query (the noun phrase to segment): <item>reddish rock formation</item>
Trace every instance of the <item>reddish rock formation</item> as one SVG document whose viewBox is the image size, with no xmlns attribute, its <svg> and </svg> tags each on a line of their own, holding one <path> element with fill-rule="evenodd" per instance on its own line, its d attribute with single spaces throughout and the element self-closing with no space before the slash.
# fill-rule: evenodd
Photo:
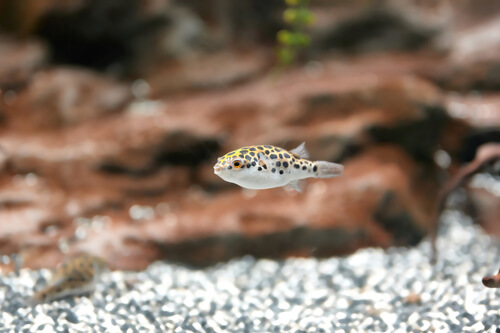
<svg viewBox="0 0 500 333">
<path fill-rule="evenodd" d="M 500 194 L 498 191 L 498 184 L 495 188 L 496 191 L 492 192 L 492 188 L 486 189 L 482 187 L 475 187 L 467 186 L 466 188 L 470 206 L 469 206 L 467 211 L 473 220 L 480 225 L 486 232 L 499 238 L 500 238 Z M 491 182 L 495 181 L 490 179 Z"/>
<path fill-rule="evenodd" d="M 441 138 L 442 129 L 449 121 L 442 107 L 442 97 L 436 89 L 421 80 L 397 72 L 382 76 L 375 74 L 343 75 L 339 84 L 334 65 L 326 64 L 320 76 L 312 76 L 302 71 L 294 71 L 281 77 L 278 81 L 259 80 L 222 92 L 211 92 L 156 101 L 136 101 L 125 109 L 103 116 L 104 111 L 50 131 L 34 126 L 19 132 L 22 109 L 32 97 L 30 85 L 8 113 L 7 126 L 0 135 L 0 141 L 9 161 L 9 173 L 4 179 L 1 218 L 12 227 L 0 229 L 1 253 L 20 252 L 26 265 L 35 267 L 56 265 L 66 251 L 97 251 L 120 268 L 142 268 L 152 260 L 162 258 L 202 264 L 246 254 L 262 256 L 309 255 L 326 255 L 346 253 L 364 245 L 381 246 L 415 244 L 428 232 L 436 176 L 429 161 Z M 280 189 L 256 193 L 244 191 L 215 177 L 211 169 L 217 156 L 232 148 L 251 143 L 270 143 L 290 148 L 305 139 L 313 159 L 346 160 L 346 174 L 339 179 L 313 182 L 304 194 L 299 195 Z M 140 212 L 142 205 L 149 218 L 131 219 L 129 212 Z M 76 78 L 94 79 L 75 72 Z M 166 204 L 169 212 L 158 214 Z"/>
<path fill-rule="evenodd" d="M 52 129 L 80 123 L 90 119 L 99 117 L 122 108 L 133 98 L 129 87 L 122 83 L 118 83 L 90 71 L 76 68 L 58 68 L 38 72 L 26 89 L 22 91 L 9 104 L 7 117 L 9 121 L 9 128 L 17 131 L 43 129 Z"/>
<path fill-rule="evenodd" d="M 38 40 L 28 40 L 24 41 L 18 40 L 12 37 L 0 36 L 0 66 L 0 89 L 8 93 L 3 95 L 4 102 L 10 103 L 15 95 L 14 91 L 8 92 L 11 89 L 17 89 L 25 85 L 31 78 L 35 72 L 45 65 L 48 59 L 47 48 L 45 44 Z"/>
<path fill-rule="evenodd" d="M 116 203 L 119 210 L 98 206 L 98 212 L 106 212 L 107 218 L 77 219 L 68 222 L 52 220 L 59 204 L 59 216 L 69 216 L 72 203 L 77 217 L 81 212 L 76 209 L 80 205 L 99 203 L 99 196 L 87 197 L 71 191 L 71 201 L 61 208 L 64 199 L 46 187 L 44 191 L 51 200 L 46 200 L 43 207 L 33 208 L 29 198 L 12 206 L 11 221 L 6 210 L 1 214 L 5 221 L 12 222 L 24 216 L 26 223 L 2 231 L 4 243 L 2 251 L 20 251 L 27 266 L 54 265 L 63 256 L 57 243 L 59 237 L 64 237 L 68 252 L 89 251 L 103 255 L 117 268 L 140 269 L 153 260 L 162 258 L 196 264 L 206 264 L 246 254 L 261 256 L 312 255 L 323 256 L 348 253 L 361 246 L 380 246 L 416 244 L 430 228 L 433 197 L 427 195 L 435 186 L 400 148 L 387 146 L 371 150 L 365 154 L 347 161 L 345 175 L 340 178 L 327 181 L 311 181 L 302 194 L 279 189 L 264 191 L 251 191 L 236 189 L 214 196 L 194 188 L 184 190 L 181 197 L 174 193 L 168 193 L 148 199 L 140 198 Z M 39 192 L 45 187 L 36 184 Z M 19 198 L 23 192 L 19 189 L 17 193 Z M 136 206 L 147 202 L 149 206 Z M 19 183 L 31 182 L 25 179 Z"/>
<path fill-rule="evenodd" d="M 440 85 L 447 89 L 456 91 L 479 90 L 497 91 L 500 87 L 500 63 L 498 59 L 498 53 L 500 50 L 500 38 L 497 32 L 500 27 L 500 18 L 495 18 L 461 32 L 455 40 L 451 48 L 449 56 L 446 63 L 430 75 Z"/>
<path fill-rule="evenodd" d="M 139 269 L 160 258 L 202 265 L 247 254 L 268 257 L 346 254 L 362 246 L 414 245 L 432 230 L 438 190 L 444 172 L 433 162 L 437 153 L 450 152 L 452 172 L 457 169 L 456 161 L 464 156 L 463 145 L 485 125 L 497 130 L 496 116 L 477 122 L 468 109 L 484 110 L 484 102 L 496 106 L 495 95 L 476 103 L 474 97 L 443 94 L 441 88 L 464 89 L 474 88 L 497 89 L 496 82 L 465 69 L 458 85 L 449 80 L 455 68 L 472 68 L 481 54 L 472 52 L 471 61 L 458 62 L 457 54 L 464 54 L 459 37 L 451 43 L 450 54 L 420 51 L 412 54 L 377 54 L 343 57 L 322 54 L 315 60 L 276 76 L 268 75 L 271 50 L 261 45 L 250 51 L 240 44 L 200 53 L 171 52 L 168 35 L 154 35 L 147 44 L 142 36 L 130 38 L 120 30 L 129 26 L 125 18 L 113 28 L 113 43 L 140 48 L 140 52 L 126 52 L 115 59 L 86 45 L 77 45 L 91 51 L 84 60 L 94 67 L 128 63 L 124 58 L 135 54 L 133 74 L 141 73 L 141 79 L 122 81 L 82 68 L 69 68 L 53 63 L 48 66 L 44 46 L 31 47 L 30 42 L 0 40 L 0 51 L 11 56 L 0 59 L 0 82 L 3 87 L 0 114 L 0 255 L 18 253 L 27 267 L 54 267 L 64 256 L 84 250 L 104 256 L 114 268 Z M 305 141 L 313 159 L 335 161 L 345 165 L 345 174 L 338 179 L 310 181 L 302 194 L 282 188 L 256 192 L 243 190 L 214 176 L 212 166 L 219 155 L 242 145 L 265 143 L 291 148 Z M 46 9 L 60 2 L 47 1 L 17 28 L 23 32 L 38 31 L 41 36 L 53 27 L 45 21 L 38 29 L 34 23 L 46 19 Z M 57 22 L 69 22 L 67 15 L 82 19 L 75 31 L 83 34 L 92 2 L 57 10 Z M 139 32 L 143 22 L 149 22 L 166 8 L 152 1 L 138 12 L 131 13 L 131 31 Z M 193 2 L 188 17 L 214 17 L 202 3 Z M 409 33 L 425 31 L 425 41 L 434 40 L 421 16 Z M 282 11 L 283 2 L 258 2 L 266 8 Z M 269 18 L 257 34 L 275 29 L 275 19 Z M 34 50 L 31 57 L 21 51 L 18 62 L 11 62 L 18 50 Z M 246 1 L 240 6 L 254 10 L 253 3 Z M 245 21 L 236 31 L 249 32 Z M 160 52 L 161 40 L 168 44 L 165 53 Z M 181 46 L 194 37 L 182 35 Z M 224 23 L 208 20 L 210 28 Z M 178 31 L 175 21 L 166 31 Z M 232 39 L 220 37 L 222 47 Z M 412 41 L 394 40 L 403 46 Z M 441 89 L 431 84 L 429 78 L 440 84 Z M 225 8 L 239 12 L 239 6 Z M 208 37 L 217 39 L 211 29 Z M 46 45 L 57 47 L 53 40 Z"/>
<path fill-rule="evenodd" d="M 473 127 L 477 129 L 500 128 L 500 96 L 491 94 L 481 95 L 475 95 L 467 96 L 459 95 L 455 93 L 448 96 L 446 100 L 446 107 L 450 115 L 456 118 L 463 119 Z"/>
</svg>

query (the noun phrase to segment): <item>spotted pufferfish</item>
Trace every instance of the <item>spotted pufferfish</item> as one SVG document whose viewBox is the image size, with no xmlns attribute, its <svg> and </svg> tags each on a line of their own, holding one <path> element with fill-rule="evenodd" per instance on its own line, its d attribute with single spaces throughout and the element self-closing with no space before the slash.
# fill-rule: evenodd
<svg viewBox="0 0 500 333">
<path fill-rule="evenodd" d="M 102 258 L 87 254 L 81 254 L 73 258 L 65 261 L 57 267 L 53 274 L 51 279 L 46 287 L 36 293 L 32 299 L 31 304 L 36 304 L 44 302 L 48 302 L 69 296 L 82 295 L 93 292 L 98 281 L 102 274 L 108 270 L 107 264 Z"/>
<path fill-rule="evenodd" d="M 230 152 L 219 158 L 214 166 L 214 173 L 225 181 L 234 183 L 244 188 L 253 189 L 267 189 L 289 185 L 297 191 L 301 192 L 300 180 L 308 178 L 328 178 L 340 176 L 343 171 L 343 165 L 325 161 L 312 161 L 308 160 L 309 155 L 305 147 L 305 143 L 303 143 L 296 148 L 289 151 L 275 146 L 267 145 L 261 145 L 244 147 Z"/>
</svg>

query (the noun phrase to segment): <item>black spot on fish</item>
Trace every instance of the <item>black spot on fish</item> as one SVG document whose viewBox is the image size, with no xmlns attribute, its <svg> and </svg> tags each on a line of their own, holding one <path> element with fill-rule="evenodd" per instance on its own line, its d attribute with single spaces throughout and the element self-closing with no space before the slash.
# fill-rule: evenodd
<svg viewBox="0 0 500 333">
<path fill-rule="evenodd" d="M 279 172 L 282 176 L 284 172 L 285 171 L 281 170 Z"/>
<path fill-rule="evenodd" d="M 258 171 L 262 171 L 262 167 L 259 166 L 258 169 Z"/>
<path fill-rule="evenodd" d="M 284 157 L 288 159 L 290 158 L 290 155 L 288 153 L 284 153 Z"/>
<path fill-rule="evenodd" d="M 251 157 L 248 155 L 246 155 L 245 158 L 245 160 L 250 161 L 251 161 Z"/>
<path fill-rule="evenodd" d="M 249 163 L 245 165 L 247 166 L 245 167 L 250 168 L 251 166 L 251 164 Z"/>
<path fill-rule="evenodd" d="M 317 167 L 318 166 L 314 165 L 313 170 L 315 173 L 317 171 Z"/>
<path fill-rule="evenodd" d="M 306 170 L 308 168 L 304 165 L 302 168 L 302 170 Z"/>
<path fill-rule="evenodd" d="M 252 166 L 256 166 L 256 162 L 254 160 L 251 164 Z"/>
<path fill-rule="evenodd" d="M 265 150 L 264 149 L 262 146 L 258 146 L 257 149 L 261 150 Z"/>
<path fill-rule="evenodd" d="M 294 164 L 294 168 L 299 169 L 300 167 L 300 165 L 298 164 Z"/>
<path fill-rule="evenodd" d="M 280 152 L 279 157 L 281 159 L 283 159 L 283 156 Z"/>
<path fill-rule="evenodd" d="M 244 156 L 245 155 L 241 154 L 237 157 L 242 158 L 244 158 Z"/>
<path fill-rule="evenodd" d="M 271 154 L 269 157 L 272 159 L 277 159 L 277 155 L 275 154 Z"/>
<path fill-rule="evenodd" d="M 244 149 L 242 150 L 240 150 L 240 154 L 244 154 L 248 153 L 248 150 Z"/>
<path fill-rule="evenodd" d="M 273 147 L 269 145 L 265 145 L 264 147 L 270 149 L 274 148 Z"/>
<path fill-rule="evenodd" d="M 283 163 L 283 167 L 287 168 L 289 164 L 287 163 L 289 162 L 284 161 Z"/>
<path fill-rule="evenodd" d="M 276 169 L 274 168 L 272 168 L 271 172 L 274 173 L 276 172 Z"/>
<path fill-rule="evenodd" d="M 255 155 L 255 153 L 254 152 L 250 152 L 250 156 L 254 157 Z"/>
<path fill-rule="evenodd" d="M 248 149 L 250 150 L 249 151 L 255 152 L 256 150 L 256 148 L 252 147 Z"/>
<path fill-rule="evenodd" d="M 264 152 L 267 156 L 268 154 L 269 156 L 270 152 L 269 150 L 265 150 Z"/>
<path fill-rule="evenodd" d="M 232 166 L 228 166 L 229 171 L 231 168 L 232 170 Z"/>
<path fill-rule="evenodd" d="M 277 167 L 280 167 L 281 166 L 281 162 L 279 161 L 277 161 L 276 164 Z"/>
</svg>

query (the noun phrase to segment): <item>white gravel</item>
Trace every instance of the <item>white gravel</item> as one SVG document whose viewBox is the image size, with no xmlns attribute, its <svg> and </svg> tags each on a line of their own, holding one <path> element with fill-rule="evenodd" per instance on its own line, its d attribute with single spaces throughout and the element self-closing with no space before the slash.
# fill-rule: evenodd
<svg viewBox="0 0 500 333">
<path fill-rule="evenodd" d="M 22 269 L 19 277 L 12 274 L 0 275 L 0 332 L 296 332 L 500 332 L 500 289 L 486 289 L 481 282 L 482 276 L 495 274 L 500 267 L 500 244 L 457 212 L 446 212 L 443 217 L 444 223 L 438 243 L 439 261 L 434 267 L 429 263 L 430 247 L 428 240 L 414 248 L 364 249 L 344 258 L 270 260 L 245 257 L 204 269 L 193 269 L 164 262 L 156 262 L 143 272 L 113 272 L 106 275 L 92 298 L 78 297 L 30 307 L 25 302 L 33 294 L 33 286 L 42 284 L 47 273 Z"/>
</svg>

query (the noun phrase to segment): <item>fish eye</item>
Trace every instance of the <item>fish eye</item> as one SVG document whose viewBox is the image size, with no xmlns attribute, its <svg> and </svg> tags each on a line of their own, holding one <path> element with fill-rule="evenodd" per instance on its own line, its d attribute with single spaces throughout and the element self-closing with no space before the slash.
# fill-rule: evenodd
<svg viewBox="0 0 500 333">
<path fill-rule="evenodd" d="M 236 167 L 236 169 L 241 167 L 241 161 L 239 160 L 234 160 L 232 164 L 235 169 Z"/>
</svg>

